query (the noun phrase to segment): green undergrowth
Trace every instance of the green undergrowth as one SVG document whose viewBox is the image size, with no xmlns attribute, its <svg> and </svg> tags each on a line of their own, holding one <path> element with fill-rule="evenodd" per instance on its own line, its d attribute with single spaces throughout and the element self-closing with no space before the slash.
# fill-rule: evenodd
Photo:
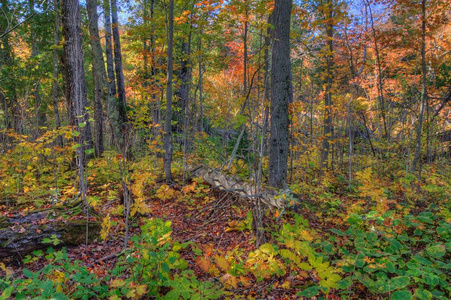
<svg viewBox="0 0 451 300">
<path fill-rule="evenodd" d="M 428 211 L 415 215 L 409 214 L 402 218 L 393 217 L 394 212 L 387 212 L 384 216 L 368 220 L 358 216 L 349 217 L 349 229 L 343 231 L 331 229 L 334 236 L 330 238 L 335 242 L 340 241 L 342 246 L 337 248 L 337 252 L 334 256 L 336 264 L 341 267 L 347 276 L 337 285 L 342 295 L 353 294 L 357 285 L 364 285 L 371 293 L 394 299 L 451 299 L 451 288 L 449 280 L 451 276 L 451 227 L 450 222 L 436 212 Z"/>
<path fill-rule="evenodd" d="M 451 289 L 449 279 L 451 275 L 451 227 L 447 210 L 436 210 L 432 207 L 430 211 L 398 217 L 390 211 L 379 217 L 371 215 L 352 215 L 347 219 L 348 226 L 346 230 L 330 229 L 328 235 L 310 228 L 307 220 L 295 213 L 287 214 L 285 222 L 274 228 L 271 241 L 250 252 L 237 248 L 226 253 L 214 250 L 214 255 L 191 242 L 181 244 L 171 239 L 171 222 L 153 218 L 141 227 L 141 234 L 131 237 L 132 246 L 121 255 L 114 268 L 102 277 L 92 273 L 77 260 L 69 259 L 66 250 L 56 251 L 49 249 L 45 255 L 41 250 L 24 260 L 25 264 L 44 258 L 45 266 L 35 273 L 24 268 L 21 278 L 13 277 L 3 265 L 6 275 L 0 278 L 1 299 L 16 298 L 66 299 L 71 298 L 83 299 L 102 298 L 112 299 L 150 297 L 169 299 L 214 299 L 232 294 L 239 287 L 244 290 L 260 282 L 269 280 L 279 282 L 277 287 L 295 292 L 299 297 L 316 297 L 323 298 L 332 293 L 342 299 L 353 299 L 361 297 L 375 297 L 385 299 L 450 299 Z M 193 251 L 197 257 L 195 261 L 213 280 L 200 281 L 181 256 L 181 251 Z"/>
<path fill-rule="evenodd" d="M 24 268 L 22 278 L 14 278 L 12 273 L 2 264 L 6 276 L 0 277 L 0 300 L 12 298 L 19 299 L 121 299 L 125 298 L 138 299 L 145 296 L 166 299 L 217 299 L 222 293 L 219 286 L 209 281 L 199 281 L 192 270 L 187 269 L 187 263 L 180 255 L 179 251 L 184 248 L 189 247 L 190 243 L 181 244 L 172 241 L 171 236 L 172 231 L 170 222 L 159 219 L 151 219 L 141 227 L 142 233 L 131 238 L 132 246 L 123 253 L 115 266 L 106 276 L 100 277 L 92 273 L 78 260 L 69 259 L 66 250 L 56 251 L 49 249 L 45 255 L 42 251 L 35 251 L 32 256 L 27 257 L 24 262 L 33 262 L 40 259 L 45 259 L 45 265 L 41 270 L 34 272 Z"/>
</svg>

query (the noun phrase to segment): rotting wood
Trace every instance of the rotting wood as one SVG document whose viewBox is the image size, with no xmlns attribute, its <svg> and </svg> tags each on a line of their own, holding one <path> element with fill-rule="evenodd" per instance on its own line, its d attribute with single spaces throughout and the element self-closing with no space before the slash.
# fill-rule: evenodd
<svg viewBox="0 0 451 300">
<path fill-rule="evenodd" d="M 55 208 L 46 210 L 32 212 L 26 216 L 18 215 L 11 217 L 0 217 L 0 258 L 17 255 L 21 256 L 36 250 L 47 248 L 52 245 L 42 242 L 47 238 L 51 238 L 55 235 L 59 242 L 58 246 L 74 246 L 85 243 L 86 237 L 86 219 L 65 220 L 63 216 L 66 212 L 64 210 Z M 98 237 L 101 227 L 99 222 L 93 221 L 89 221 L 89 240 L 91 241 Z"/>
<path fill-rule="evenodd" d="M 211 168 L 204 165 L 199 165 L 191 170 L 191 177 L 201 177 L 206 182 L 214 188 L 224 191 L 233 193 L 241 197 L 259 199 L 270 208 L 283 209 L 285 205 L 282 198 L 277 197 L 278 191 L 274 189 L 265 187 L 266 188 L 261 188 L 258 194 L 253 193 L 254 188 L 249 184 L 223 174 L 220 170 Z"/>
</svg>

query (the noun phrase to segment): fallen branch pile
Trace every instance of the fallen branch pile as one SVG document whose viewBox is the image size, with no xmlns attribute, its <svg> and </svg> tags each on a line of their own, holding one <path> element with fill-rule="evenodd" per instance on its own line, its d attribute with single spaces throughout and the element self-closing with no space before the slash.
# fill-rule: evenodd
<svg viewBox="0 0 451 300">
<path fill-rule="evenodd" d="M 253 191 L 256 189 L 249 184 L 232 177 L 225 175 L 219 170 L 208 167 L 204 165 L 200 165 L 191 170 L 191 177 L 200 177 L 211 186 L 220 190 L 233 193 L 238 196 L 246 198 L 259 199 L 270 208 L 284 209 L 284 199 L 277 197 L 277 191 L 268 187 L 261 188 L 257 194 Z"/>
</svg>

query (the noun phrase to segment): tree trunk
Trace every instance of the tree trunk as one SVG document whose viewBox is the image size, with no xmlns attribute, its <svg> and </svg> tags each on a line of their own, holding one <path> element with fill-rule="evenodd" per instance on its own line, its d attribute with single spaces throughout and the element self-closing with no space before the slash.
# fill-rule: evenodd
<svg viewBox="0 0 451 300">
<path fill-rule="evenodd" d="M 59 31 L 60 25 L 60 0 L 53 0 L 54 10 L 55 10 L 54 33 L 54 49 L 52 50 L 53 60 L 53 75 L 52 90 L 53 108 L 55 127 L 57 130 L 61 127 L 61 122 L 59 112 L 59 97 L 58 88 L 59 86 L 58 81 L 59 67 L 58 69 L 59 63 L 59 57 L 58 50 L 60 35 Z M 59 135 L 56 142 L 59 147 L 63 147 L 63 139 L 61 135 Z"/>
<path fill-rule="evenodd" d="M 166 181 L 168 183 L 172 182 L 172 178 L 171 167 L 173 150 L 172 131 L 171 121 L 172 119 L 172 90 L 173 68 L 173 28 L 174 0 L 169 0 L 168 25 L 168 36 L 167 41 L 168 45 L 167 56 L 167 79 L 166 102 L 167 100 L 166 109 L 166 116 L 164 130 L 165 130 L 164 137 L 164 148 L 165 152 L 164 161 L 164 166 Z"/>
<path fill-rule="evenodd" d="M 377 84 L 379 97 L 380 101 L 380 108 L 383 125 L 384 129 L 385 136 L 389 141 L 390 137 L 390 134 L 386 118 L 386 107 L 384 95 L 383 81 L 382 74 L 382 70 L 379 46 L 377 40 L 376 31 L 375 31 L 373 15 L 372 11 L 371 6 L 368 0 L 366 0 L 366 5 L 368 6 L 371 26 L 372 30 L 373 37 L 376 56 L 376 60 L 378 71 L 378 80 Z"/>
<path fill-rule="evenodd" d="M 21 106 L 17 98 L 16 87 L 16 83 L 14 78 L 9 79 L 10 87 L 9 91 L 5 91 L 5 103 L 9 98 L 9 108 L 10 112 L 9 114 L 10 118 L 9 123 L 15 130 L 16 132 L 21 134 L 23 133 L 22 110 Z M 2 44 L 2 47 L 0 47 L 0 68 L 4 66 L 12 66 L 14 59 L 14 53 L 9 41 L 10 36 L 9 33 L 2 34 L 1 40 Z M 1 0 L 1 4 L 2 12 L 7 16 L 10 14 L 9 1 L 5 0 Z M 2 17 L 0 20 L 0 24 L 1 28 L 8 28 L 8 19 Z"/>
<path fill-rule="evenodd" d="M 119 109 L 119 115 L 122 122 L 125 123 L 127 122 L 127 113 L 126 115 L 127 105 L 125 91 L 125 87 L 123 71 L 122 62 L 122 57 L 120 37 L 119 30 L 118 15 L 117 0 L 111 0 L 112 22 L 112 28 L 114 44 L 114 57 L 116 77 L 117 85 L 117 89 Z"/>
<path fill-rule="evenodd" d="M 203 165 L 199 165 L 191 170 L 190 173 L 191 177 L 202 177 L 204 181 L 213 187 L 226 192 L 233 193 L 239 196 L 251 199 L 259 199 L 270 208 L 283 209 L 285 206 L 284 200 L 276 195 L 279 193 L 274 189 L 262 187 L 257 195 L 255 194 L 253 185 L 240 181 L 235 178 L 227 176 L 220 172 L 219 170 L 207 167 Z"/>
<path fill-rule="evenodd" d="M 46 107 L 45 98 L 42 98 L 40 94 L 40 86 L 41 88 L 40 77 L 34 84 L 34 93 L 33 91 L 35 110 L 35 128 L 34 137 L 36 138 L 40 135 L 41 131 L 41 127 L 45 127 L 47 122 L 46 113 Z M 30 25 L 31 35 L 31 57 L 34 58 L 39 54 L 38 42 L 36 33 L 37 29 L 35 24 L 32 21 Z M 29 4 L 30 14 L 34 14 L 34 0 L 29 0 Z"/>
<path fill-rule="evenodd" d="M 272 76 L 271 121 L 270 153 L 269 164 L 269 184 L 274 187 L 281 188 L 284 186 L 287 174 L 287 168 L 289 145 L 288 137 L 289 133 L 289 123 L 288 106 L 293 98 L 290 80 L 291 69 L 290 52 L 290 29 L 292 0 L 276 0 L 273 14 L 274 28 L 274 37 L 272 55 Z"/>
<path fill-rule="evenodd" d="M 79 182 L 79 187 L 81 194 L 81 198 L 86 208 L 88 207 L 86 196 L 87 192 L 87 185 L 84 172 L 85 162 L 85 149 L 91 149 L 92 145 L 90 126 L 86 109 L 87 103 L 87 98 L 85 78 L 85 73 L 83 63 L 82 40 L 82 32 L 80 24 L 80 9 L 78 0 L 62 0 L 62 16 L 63 34 L 65 41 L 64 47 L 65 55 L 65 61 L 67 93 L 69 98 L 69 103 L 73 104 L 76 129 L 79 135 L 75 137 L 77 146 L 77 159 Z"/>
<path fill-rule="evenodd" d="M 104 16 L 105 38 L 105 48 L 107 68 L 108 80 L 108 89 L 109 93 L 113 98 L 116 93 L 116 83 L 114 73 L 113 50 L 112 44 L 111 15 L 111 9 L 110 5 L 109 0 L 104 0 Z"/>
<path fill-rule="evenodd" d="M 244 73 L 243 76 L 243 94 L 246 95 L 247 91 L 247 76 L 248 70 L 247 72 L 248 58 L 248 46 L 247 48 L 248 40 L 248 20 L 246 19 L 244 25 L 244 37 L 243 41 L 244 45 L 244 49 L 243 68 Z M 247 19 L 247 10 L 246 12 L 246 17 Z"/>
<path fill-rule="evenodd" d="M 203 119 L 203 72 L 202 55 L 201 50 L 202 52 L 202 37 L 203 31 L 201 30 L 199 34 L 198 50 L 199 56 L 198 69 L 199 83 L 198 81 L 199 95 L 199 105 L 200 117 L 199 130 L 202 134 L 204 130 Z"/>
<path fill-rule="evenodd" d="M 68 212 L 72 217 L 80 208 L 76 206 L 66 211 L 66 209 L 50 209 L 32 213 L 26 216 L 18 215 L 8 218 L 0 216 L 0 251 L 0 258 L 18 255 L 22 256 L 35 250 L 44 249 L 50 246 L 44 239 L 51 239 L 54 235 L 59 241 L 61 246 L 75 246 L 84 243 L 86 239 L 85 232 L 85 220 L 62 220 L 63 215 L 68 215 Z M 99 222 L 91 222 L 89 225 L 91 235 L 90 239 L 91 241 L 100 234 L 101 227 Z"/>
<path fill-rule="evenodd" d="M 416 149 L 414 159 L 412 165 L 412 172 L 415 172 L 421 155 L 421 142 L 422 128 L 424 116 L 425 105 L 427 94 L 427 83 L 426 58 L 426 5 L 426 0 L 422 0 L 422 19 L 421 42 L 421 53 L 422 81 L 421 102 L 419 119 L 417 129 Z M 421 168 L 419 168 L 418 178 L 421 179 Z"/>
<path fill-rule="evenodd" d="M 96 134 L 95 141 L 96 156 L 100 157 L 104 150 L 103 135 L 103 113 L 102 102 L 106 103 L 111 122 L 113 126 L 113 135 L 116 136 L 117 132 L 118 121 L 114 111 L 112 108 L 115 108 L 115 101 L 109 95 L 106 84 L 106 73 L 99 33 L 97 7 L 97 0 L 87 0 L 86 4 L 87 8 L 89 23 L 90 40 L 92 52 L 93 62 L 94 94 L 94 116 L 96 131 L 95 129 Z"/>
<path fill-rule="evenodd" d="M 325 106 L 324 133 L 322 149 L 321 163 L 323 167 L 327 168 L 329 164 L 330 145 L 333 138 L 332 135 L 332 79 L 333 73 L 332 73 L 334 53 L 333 55 L 333 19 L 332 1 L 328 0 L 327 10 L 326 35 L 327 40 L 326 45 L 327 45 L 326 64 L 326 79 L 325 102 Z"/>
<path fill-rule="evenodd" d="M 184 127 L 184 132 L 186 131 L 187 117 L 187 110 L 189 102 L 190 85 L 191 73 L 191 69 L 190 65 L 191 63 L 189 58 L 191 53 L 191 32 L 188 37 L 188 41 L 182 43 L 182 50 L 184 57 L 181 62 L 180 78 L 181 82 L 179 90 L 181 105 L 182 123 Z"/>
<path fill-rule="evenodd" d="M 156 140 L 161 134 L 160 122 L 160 102 L 157 98 L 157 79 L 156 81 L 157 70 L 156 66 L 157 62 L 155 52 L 155 23 L 154 16 L 155 4 L 155 0 L 150 0 L 150 17 L 152 21 L 151 29 L 150 42 L 150 59 L 151 67 L 150 72 L 152 89 L 151 100 L 151 107 L 153 130 L 153 139 Z M 158 151 L 155 151 L 155 158 L 158 154 Z"/>
</svg>

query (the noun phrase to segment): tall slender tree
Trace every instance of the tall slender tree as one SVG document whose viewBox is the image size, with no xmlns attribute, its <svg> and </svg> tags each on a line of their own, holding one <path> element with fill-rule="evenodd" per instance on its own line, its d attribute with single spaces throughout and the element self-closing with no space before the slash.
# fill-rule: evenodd
<svg viewBox="0 0 451 300">
<path fill-rule="evenodd" d="M 174 0 L 170 0 L 168 10 L 168 25 L 167 32 L 168 30 L 167 41 L 168 46 L 167 49 L 167 71 L 166 108 L 166 117 L 164 129 L 164 148 L 165 152 L 164 161 L 164 167 L 166 182 L 172 182 L 172 178 L 171 167 L 173 150 L 172 131 L 172 127 L 171 123 L 172 117 L 172 91 L 173 69 L 173 51 L 174 13 Z"/>
<path fill-rule="evenodd" d="M 59 68 L 59 57 L 58 48 L 60 40 L 60 27 L 61 23 L 60 16 L 60 0 L 53 0 L 54 10 L 54 41 L 52 53 L 53 65 L 52 91 L 53 105 L 53 110 L 55 122 L 55 129 L 59 129 L 61 125 L 59 110 L 59 94 L 58 90 L 59 86 L 58 82 Z M 57 145 L 61 147 L 63 146 L 63 140 L 62 136 L 58 136 L 57 141 Z"/>
<path fill-rule="evenodd" d="M 108 79 L 108 90 L 110 94 L 114 96 L 116 93 L 116 82 L 114 72 L 113 50 L 112 41 L 111 17 L 111 8 L 109 0 L 104 0 L 104 17 L 105 39 L 105 48 L 106 60 Z"/>
<path fill-rule="evenodd" d="M 112 31 L 113 35 L 114 45 L 114 57 L 115 67 L 117 86 L 117 90 L 119 109 L 119 113 L 121 121 L 125 123 L 127 120 L 127 116 L 126 112 L 127 108 L 123 70 L 122 54 L 120 37 L 119 28 L 118 11 L 117 0 L 111 0 Z"/>
<path fill-rule="evenodd" d="M 420 108 L 420 112 L 417 129 L 416 146 L 415 154 L 414 159 L 412 165 L 412 171 L 415 172 L 421 155 L 421 140 L 422 130 L 424 118 L 425 106 L 427 94 L 427 86 L 426 55 L 426 0 L 422 0 L 421 5 L 421 53 L 421 59 L 422 81 L 421 97 Z M 418 176 L 421 180 L 421 168 L 420 166 Z"/>
<path fill-rule="evenodd" d="M 68 100 L 73 106 L 74 112 L 76 129 L 79 134 L 76 136 L 77 148 L 77 154 L 76 158 L 77 162 L 79 181 L 79 186 L 82 200 L 88 213 L 87 190 L 87 184 L 84 171 L 85 163 L 85 150 L 89 150 L 92 146 L 90 129 L 90 125 L 86 108 L 87 104 L 87 96 L 83 61 L 82 38 L 82 32 L 80 24 L 80 9 L 78 0 L 62 0 L 62 7 L 61 11 L 62 19 L 63 36 L 65 41 L 64 46 L 65 62 L 66 84 Z M 88 240 L 88 232 L 86 232 L 86 243 Z M 88 223 L 85 229 L 88 230 Z"/>
<path fill-rule="evenodd" d="M 34 133 L 35 139 L 41 132 L 40 127 L 45 127 L 47 122 L 46 111 L 46 104 L 45 97 L 41 97 L 41 81 L 40 77 L 36 79 L 33 85 L 34 86 L 33 97 L 35 109 L 35 128 Z M 38 28 L 36 22 L 30 22 L 31 40 L 31 58 L 35 60 L 40 53 L 37 34 Z M 29 14 L 32 15 L 35 13 L 35 4 L 34 0 L 29 0 Z"/>
<path fill-rule="evenodd" d="M 87 8 L 89 24 L 90 39 L 93 63 L 92 70 L 93 70 L 94 90 L 94 104 L 95 140 L 94 138 L 95 146 L 96 156 L 100 157 L 104 151 L 103 130 L 103 111 L 102 102 L 107 102 L 106 97 L 106 89 L 105 82 L 106 76 L 101 45 L 100 41 L 98 25 L 97 2 L 96 0 L 87 0 L 86 4 Z"/>
<path fill-rule="evenodd" d="M 292 0 L 276 0 L 273 13 L 274 37 L 272 52 L 271 103 L 271 126 L 269 168 L 269 182 L 271 186 L 281 188 L 284 186 L 287 174 L 287 169 L 289 145 L 288 134 L 289 136 L 289 122 L 288 107 L 293 98 L 291 84 L 290 36 L 291 16 Z"/>
<path fill-rule="evenodd" d="M 326 61 L 326 70 L 325 103 L 325 107 L 323 141 L 322 145 L 321 160 L 323 167 L 327 167 L 329 162 L 329 158 L 331 142 L 333 138 L 332 135 L 332 92 L 333 74 L 334 50 L 333 46 L 334 30 L 333 0 L 327 0 L 323 8 L 325 21 L 326 31 L 326 49 L 325 53 Z"/>
</svg>

